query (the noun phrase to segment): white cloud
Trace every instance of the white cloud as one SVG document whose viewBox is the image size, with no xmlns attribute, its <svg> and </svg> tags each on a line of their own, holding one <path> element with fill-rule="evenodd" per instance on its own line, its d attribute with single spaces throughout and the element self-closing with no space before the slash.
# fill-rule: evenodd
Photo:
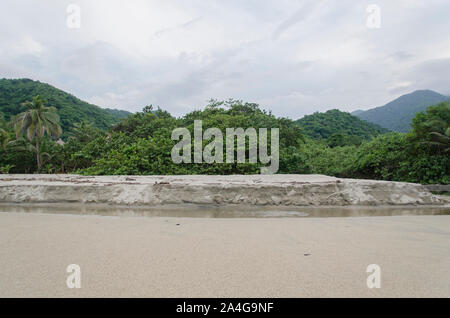
<svg viewBox="0 0 450 318">
<path fill-rule="evenodd" d="M 367 29 L 366 24 L 366 7 L 373 1 L 298 1 L 294 0 L 266 1 L 251 0 L 209 1 L 85 0 L 71 1 L 3 0 L 0 5 L 0 77 L 28 77 L 48 82 L 81 98 L 104 107 L 115 107 L 136 111 L 149 104 L 159 105 L 176 115 L 200 108 L 210 98 L 236 98 L 259 103 L 276 114 L 296 118 L 313 111 L 334 108 L 348 110 L 378 106 L 411 90 L 428 88 L 444 93 L 450 72 L 450 35 L 446 30 L 450 29 L 450 3 L 444 0 L 418 1 L 376 1 L 382 10 L 381 29 Z M 66 28 L 66 6 L 73 2 L 80 4 L 82 21 L 80 30 Z"/>
</svg>

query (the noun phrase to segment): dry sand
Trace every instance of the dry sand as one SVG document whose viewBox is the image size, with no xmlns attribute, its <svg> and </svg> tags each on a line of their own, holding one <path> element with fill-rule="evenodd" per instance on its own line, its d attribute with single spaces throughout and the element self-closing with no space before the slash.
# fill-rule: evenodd
<svg viewBox="0 0 450 318">
<path fill-rule="evenodd" d="M 329 218 L 225 219 L 153 217 L 113 217 L 0 212 L 0 297 L 83 297 L 87 296 L 102 297 L 382 297 L 450 297 L 450 216 L 404 216 Z M 366 285 L 366 266 L 373 263 L 381 265 L 381 289 L 369 289 Z M 74 263 L 81 266 L 81 289 L 66 288 L 66 266 Z"/>
</svg>

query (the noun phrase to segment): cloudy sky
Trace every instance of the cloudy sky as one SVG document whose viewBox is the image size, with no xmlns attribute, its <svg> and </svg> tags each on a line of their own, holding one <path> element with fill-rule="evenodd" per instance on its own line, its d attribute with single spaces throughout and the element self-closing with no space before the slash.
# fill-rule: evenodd
<svg viewBox="0 0 450 318">
<path fill-rule="evenodd" d="M 394 1 L 314 0 L 309 1 L 291 0 L 164 0 L 159 1 L 139 0 L 1 0 L 0 8 L 0 78 L 30 78 L 51 84 L 99 106 L 136 111 L 149 104 L 158 105 L 176 115 L 200 108 L 211 98 L 222 99 L 234 98 L 257 103 L 275 114 L 295 118 L 314 112 L 335 108 L 349 111 L 379 106 L 403 94 L 418 89 L 431 89 L 450 96 L 450 0 L 398 0 Z M 381 10 L 380 28 L 369 28 L 366 21 L 373 12 L 366 11 L 369 4 L 376 4 Z M 81 10 L 81 28 L 69 28 L 67 22 L 74 21 L 67 12 L 68 4 L 77 4 Z"/>
</svg>

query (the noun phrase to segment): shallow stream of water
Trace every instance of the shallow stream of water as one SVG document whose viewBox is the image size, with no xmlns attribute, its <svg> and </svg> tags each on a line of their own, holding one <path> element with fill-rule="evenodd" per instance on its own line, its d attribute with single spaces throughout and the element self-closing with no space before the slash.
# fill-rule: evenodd
<svg viewBox="0 0 450 318">
<path fill-rule="evenodd" d="M 334 206 L 326 207 L 302 207 L 246 206 L 222 206 L 200 205 L 182 205 L 151 207 L 139 207 L 117 206 L 94 204 L 64 204 L 0 204 L 0 212 L 36 213 L 59 214 L 82 215 L 115 216 L 162 217 L 182 217 L 205 218 L 294 218 L 317 217 L 357 217 L 380 216 L 428 215 L 450 215 L 450 207 L 434 206 L 409 206 L 395 207 L 391 206 L 373 207 L 358 206 L 344 207 L 338 207 Z"/>
</svg>

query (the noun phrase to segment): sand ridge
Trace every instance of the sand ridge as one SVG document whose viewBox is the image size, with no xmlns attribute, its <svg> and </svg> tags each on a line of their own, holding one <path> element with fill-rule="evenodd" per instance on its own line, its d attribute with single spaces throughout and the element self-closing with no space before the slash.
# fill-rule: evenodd
<svg viewBox="0 0 450 318">
<path fill-rule="evenodd" d="M 338 178 L 320 175 L 237 175 L 223 176 L 201 175 L 177 176 L 89 176 L 67 175 L 0 175 L 0 202 L 9 203 L 59 203 L 63 202 L 84 203 L 103 203 L 121 205 L 207 204 L 214 205 L 234 204 L 243 205 L 312 206 L 381 205 L 443 205 L 449 203 L 449 199 L 431 194 L 424 186 L 412 183 Z"/>
</svg>

